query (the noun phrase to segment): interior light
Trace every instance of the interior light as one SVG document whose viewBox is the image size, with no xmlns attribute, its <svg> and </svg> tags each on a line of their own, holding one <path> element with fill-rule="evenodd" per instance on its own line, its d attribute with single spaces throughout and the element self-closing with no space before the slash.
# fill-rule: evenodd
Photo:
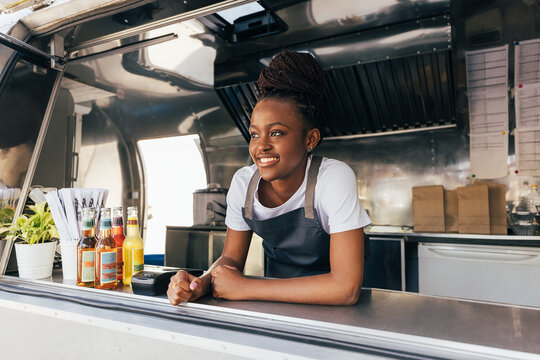
<svg viewBox="0 0 540 360">
<path fill-rule="evenodd" d="M 251 14 L 260 12 L 266 10 L 261 5 L 256 2 L 252 2 L 254 3 L 250 3 L 236 7 L 217 12 L 218 15 L 231 24 L 233 24 L 235 20 L 246 15 L 250 15 Z"/>
<path fill-rule="evenodd" d="M 332 2 L 332 6 L 328 6 L 328 0 L 311 0 L 311 13 L 314 21 L 318 24 L 322 24 L 336 21 L 340 22 L 359 18 L 363 18 L 369 15 L 377 14 L 379 12 L 384 12 L 386 8 L 399 4 L 397 0 L 357 1 L 359 0 L 344 0 Z"/>
</svg>

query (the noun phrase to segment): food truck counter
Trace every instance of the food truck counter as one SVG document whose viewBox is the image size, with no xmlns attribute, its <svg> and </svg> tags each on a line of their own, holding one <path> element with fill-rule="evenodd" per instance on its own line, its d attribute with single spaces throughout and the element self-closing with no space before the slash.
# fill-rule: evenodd
<svg viewBox="0 0 540 360">
<path fill-rule="evenodd" d="M 16 341 L 24 334 L 33 338 L 43 338 L 43 331 L 50 328 L 52 337 L 63 340 L 62 347 L 47 346 L 47 355 L 78 354 L 78 339 L 87 337 L 103 344 L 85 349 L 95 357 L 100 351 L 120 353 L 128 357 L 130 344 L 148 342 L 153 357 L 180 352 L 194 356 L 230 358 L 355 358 L 368 355 L 375 357 L 424 358 L 507 358 L 520 359 L 537 358 L 540 353 L 540 328 L 534 325 L 540 322 L 540 309 L 529 307 L 470 301 L 375 289 L 363 289 L 358 303 L 353 306 L 328 306 L 276 303 L 257 301 L 229 301 L 205 297 L 194 303 L 171 306 L 165 296 L 151 297 L 132 294 L 129 288 L 119 288 L 117 292 L 80 288 L 68 283 L 54 284 L 50 282 L 61 281 L 58 276 L 44 280 L 24 280 L 8 276 L 0 276 L 0 317 L 9 325 L 4 327 L 2 337 Z M 1 349 L 9 355 L 22 356 L 21 350 Z"/>
</svg>

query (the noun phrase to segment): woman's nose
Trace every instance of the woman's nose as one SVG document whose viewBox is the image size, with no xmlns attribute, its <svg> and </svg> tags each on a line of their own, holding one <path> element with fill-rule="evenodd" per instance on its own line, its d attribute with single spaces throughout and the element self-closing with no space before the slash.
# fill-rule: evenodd
<svg viewBox="0 0 540 360">
<path fill-rule="evenodd" d="M 270 137 L 266 135 L 261 135 L 259 139 L 258 140 L 257 147 L 261 150 L 267 150 L 271 148 L 271 146 Z"/>
</svg>

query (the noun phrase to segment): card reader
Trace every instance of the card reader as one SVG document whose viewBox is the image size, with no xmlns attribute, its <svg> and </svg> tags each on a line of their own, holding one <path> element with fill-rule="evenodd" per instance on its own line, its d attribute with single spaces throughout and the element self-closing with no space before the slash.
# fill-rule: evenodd
<svg viewBox="0 0 540 360">
<path fill-rule="evenodd" d="M 178 270 L 184 270 L 195 276 L 200 276 L 205 272 L 200 269 L 181 268 L 145 265 L 144 270 L 133 275 L 131 282 L 133 293 L 140 295 L 157 296 L 166 294 L 171 277 L 176 274 Z"/>
</svg>

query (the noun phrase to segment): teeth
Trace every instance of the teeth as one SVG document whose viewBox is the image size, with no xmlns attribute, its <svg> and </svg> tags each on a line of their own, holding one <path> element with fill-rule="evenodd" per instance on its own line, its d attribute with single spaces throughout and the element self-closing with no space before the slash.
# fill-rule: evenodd
<svg viewBox="0 0 540 360">
<path fill-rule="evenodd" d="M 277 160 L 278 159 L 274 157 L 272 158 L 260 158 L 260 162 L 263 163 L 265 163 Z"/>
</svg>

